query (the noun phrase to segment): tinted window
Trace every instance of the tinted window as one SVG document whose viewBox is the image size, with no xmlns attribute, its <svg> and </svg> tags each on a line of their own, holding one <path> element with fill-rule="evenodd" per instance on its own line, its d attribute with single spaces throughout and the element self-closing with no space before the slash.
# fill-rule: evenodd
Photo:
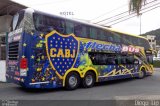
<svg viewBox="0 0 160 106">
<path fill-rule="evenodd" d="M 116 64 L 133 64 L 134 62 L 134 56 L 132 55 L 127 56 L 129 55 L 117 55 L 116 60 Z"/>
<path fill-rule="evenodd" d="M 89 31 L 87 26 L 86 26 L 82 24 L 76 23 L 74 26 L 74 31 L 75 35 L 80 37 L 87 38 L 88 36 Z"/>
<path fill-rule="evenodd" d="M 126 59 L 126 63 L 129 64 L 133 64 L 134 62 L 134 56 L 130 55 L 132 56 L 127 56 Z"/>
<path fill-rule="evenodd" d="M 138 38 L 137 41 L 138 43 L 137 44 L 138 46 L 142 46 L 141 38 Z"/>
<path fill-rule="evenodd" d="M 133 36 L 129 36 L 130 38 L 130 44 L 134 45 L 134 37 Z"/>
<path fill-rule="evenodd" d="M 150 47 L 149 42 L 147 40 L 143 39 L 142 42 L 143 46 L 145 49 L 149 49 Z"/>
<path fill-rule="evenodd" d="M 97 29 L 93 27 L 88 28 L 90 29 L 89 33 L 90 31 L 89 37 L 92 39 L 97 39 Z"/>
<path fill-rule="evenodd" d="M 105 35 L 107 36 L 107 41 L 112 42 L 114 41 L 114 37 L 112 33 L 109 31 L 105 31 Z"/>
<path fill-rule="evenodd" d="M 62 19 L 57 18 L 55 17 L 47 16 L 39 14 L 36 14 L 35 12 L 34 17 L 35 27 L 37 31 L 41 31 L 48 32 L 55 30 L 59 32 L 60 33 L 65 34 L 65 21 Z"/>
<path fill-rule="evenodd" d="M 139 39 L 140 41 L 140 45 L 138 46 L 141 46 L 145 48 L 145 49 L 149 49 L 150 47 L 149 42 L 145 39 L 141 38 Z"/>
<path fill-rule="evenodd" d="M 121 55 L 117 55 L 115 59 L 116 64 L 121 64 Z"/>
<path fill-rule="evenodd" d="M 74 33 L 74 23 L 70 21 L 67 21 L 66 19 L 66 34 L 69 34 Z"/>
<path fill-rule="evenodd" d="M 97 39 L 100 40 L 107 41 L 107 35 L 105 35 L 105 31 L 99 29 L 98 31 L 97 29 L 97 33 L 98 37 Z"/>
<path fill-rule="evenodd" d="M 121 64 L 126 64 L 127 63 L 126 60 L 126 56 L 121 56 Z"/>
<path fill-rule="evenodd" d="M 82 33 L 82 25 L 80 24 L 75 24 L 74 27 L 74 32 L 76 36 L 78 36 L 82 37 L 83 36 Z"/>
<path fill-rule="evenodd" d="M 122 42 L 127 45 L 131 45 L 132 43 L 131 44 L 132 39 L 131 36 L 126 35 L 122 35 Z"/>
<path fill-rule="evenodd" d="M 106 64 L 111 65 L 117 64 L 116 63 L 116 55 L 112 54 L 98 53 L 94 52 L 90 52 L 89 55 L 93 64 L 96 65 L 108 65 Z M 102 57 L 103 57 L 103 58 L 102 59 Z"/>
<path fill-rule="evenodd" d="M 133 36 L 129 36 L 131 37 L 130 41 L 131 40 L 132 45 L 138 45 L 138 38 Z"/>
<path fill-rule="evenodd" d="M 112 33 L 113 37 L 113 42 L 120 43 L 121 39 L 120 41 L 120 35 L 116 33 Z"/>
<path fill-rule="evenodd" d="M 116 63 L 116 56 L 114 55 L 108 55 L 106 60 L 106 64 L 111 65 L 117 64 Z"/>
</svg>

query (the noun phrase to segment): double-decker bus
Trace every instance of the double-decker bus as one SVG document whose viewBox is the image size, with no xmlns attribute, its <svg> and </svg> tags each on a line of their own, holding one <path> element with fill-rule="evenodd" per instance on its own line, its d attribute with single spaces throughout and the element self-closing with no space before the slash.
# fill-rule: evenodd
<svg viewBox="0 0 160 106">
<path fill-rule="evenodd" d="M 14 16 L 11 27 L 11 31 L 8 36 L 7 63 L 7 69 L 6 76 L 7 80 L 15 83 L 27 88 L 52 88 L 65 87 L 71 90 L 76 89 L 80 84 L 87 88 L 91 87 L 97 82 L 127 78 L 135 77 L 139 78 L 143 78 L 148 75 L 152 75 L 153 71 L 152 60 L 152 51 L 148 42 L 145 38 L 108 29 L 108 28 L 103 27 L 92 24 L 64 18 L 57 16 L 41 12 L 29 8 L 20 11 Z"/>
</svg>

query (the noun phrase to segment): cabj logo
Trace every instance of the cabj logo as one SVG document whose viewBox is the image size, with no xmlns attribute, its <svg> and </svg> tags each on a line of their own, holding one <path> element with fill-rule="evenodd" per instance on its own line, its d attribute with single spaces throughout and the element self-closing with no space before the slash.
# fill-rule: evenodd
<svg viewBox="0 0 160 106">
<path fill-rule="evenodd" d="M 74 66 L 77 56 L 79 48 L 79 42 L 74 36 L 74 35 L 70 34 L 72 35 L 62 35 L 56 32 L 57 31 L 52 31 L 52 32 L 46 35 L 46 42 L 47 40 L 46 45 L 47 55 L 51 65 L 53 69 L 59 77 L 62 77 L 66 71 Z"/>
</svg>

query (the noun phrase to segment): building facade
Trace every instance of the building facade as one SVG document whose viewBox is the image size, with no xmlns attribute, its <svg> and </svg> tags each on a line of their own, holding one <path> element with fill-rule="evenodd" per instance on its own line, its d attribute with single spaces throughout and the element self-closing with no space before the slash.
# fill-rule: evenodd
<svg viewBox="0 0 160 106">
<path fill-rule="evenodd" d="M 0 13 L 0 82 L 3 81 L 1 82 L 6 82 L 5 74 L 6 72 L 6 52 L 7 40 L 7 36 L 10 30 L 11 21 L 14 14 L 18 11 L 27 7 L 20 4 L 13 2 L 15 1 L 7 0 L 0 0 L 0 10 L 1 8 Z"/>
<path fill-rule="evenodd" d="M 156 36 L 154 35 L 147 35 L 146 37 L 148 40 L 150 45 L 153 50 L 156 50 L 156 38 L 155 40 Z"/>
</svg>

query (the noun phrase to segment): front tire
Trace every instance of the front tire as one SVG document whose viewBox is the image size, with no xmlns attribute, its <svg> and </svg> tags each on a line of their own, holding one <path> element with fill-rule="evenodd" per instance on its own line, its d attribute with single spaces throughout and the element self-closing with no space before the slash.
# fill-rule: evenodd
<svg viewBox="0 0 160 106">
<path fill-rule="evenodd" d="M 84 88 L 88 88 L 93 87 L 93 86 L 95 82 L 95 74 L 93 72 L 89 71 L 88 71 L 85 75 L 82 81 L 83 86 Z"/>
<path fill-rule="evenodd" d="M 66 78 L 65 85 L 66 89 L 71 90 L 75 90 L 77 87 L 78 89 L 78 87 L 80 83 L 80 79 L 79 75 L 75 72 L 72 72 L 68 74 Z"/>
<path fill-rule="evenodd" d="M 146 75 L 145 69 L 142 69 L 139 74 L 138 78 L 141 79 L 143 79 Z"/>
</svg>

